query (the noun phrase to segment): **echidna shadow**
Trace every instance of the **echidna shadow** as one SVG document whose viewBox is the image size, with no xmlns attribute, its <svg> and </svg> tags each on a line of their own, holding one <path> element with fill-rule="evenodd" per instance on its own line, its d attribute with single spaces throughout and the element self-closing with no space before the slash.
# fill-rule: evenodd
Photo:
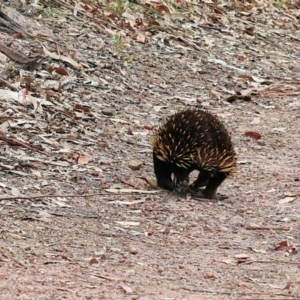
<svg viewBox="0 0 300 300">
<path fill-rule="evenodd" d="M 217 189 L 226 178 L 236 172 L 236 157 L 230 135 L 225 127 L 217 117 L 206 111 L 198 109 L 187 109 L 169 116 L 155 132 L 152 138 L 152 143 L 154 166 L 154 171 L 157 179 L 157 183 L 159 187 L 172 191 L 184 192 L 189 188 L 197 191 L 199 187 L 204 187 L 203 196 L 209 199 L 216 199 Z M 199 171 L 198 177 L 189 187 L 189 174 L 195 170 Z"/>
</svg>

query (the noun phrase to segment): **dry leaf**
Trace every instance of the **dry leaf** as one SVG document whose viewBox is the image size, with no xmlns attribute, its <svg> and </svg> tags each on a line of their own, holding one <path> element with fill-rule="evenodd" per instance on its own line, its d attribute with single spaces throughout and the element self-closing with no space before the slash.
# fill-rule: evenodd
<svg viewBox="0 0 300 300">
<path fill-rule="evenodd" d="M 7 56 L 0 52 L 0 61 L 4 63 L 7 61 Z"/>
<path fill-rule="evenodd" d="M 143 131 L 136 132 L 132 131 L 131 130 L 131 134 L 134 135 L 138 135 L 145 136 L 149 134 L 149 131 L 147 130 Z"/>
<path fill-rule="evenodd" d="M 62 55 L 58 55 L 49 51 L 48 51 L 46 47 L 42 46 L 43 48 L 44 53 L 50 57 L 56 60 L 63 61 L 70 64 L 71 65 L 75 68 L 78 69 L 82 68 L 81 64 L 77 63 L 75 60 L 70 57 L 67 57 Z"/>
<path fill-rule="evenodd" d="M 245 131 L 245 135 L 252 138 L 257 140 L 261 139 L 262 136 L 257 132 L 253 131 L 247 131 L 246 133 Z"/>
<path fill-rule="evenodd" d="M 122 123 L 130 125 L 131 123 L 125 120 L 112 118 L 109 120 L 116 122 Z"/>
<path fill-rule="evenodd" d="M 252 248 L 253 251 L 257 253 L 265 254 L 268 252 L 264 249 L 256 249 Z"/>
<path fill-rule="evenodd" d="M 275 248 L 275 250 L 284 251 L 288 251 L 289 253 L 296 254 L 298 251 L 296 247 L 292 244 L 290 244 L 286 241 L 281 241 Z"/>
<path fill-rule="evenodd" d="M 128 286 L 124 284 L 120 286 L 123 291 L 127 294 L 129 294 L 133 293 L 133 290 Z"/>
<path fill-rule="evenodd" d="M 136 37 L 136 39 L 138 42 L 145 43 L 147 42 L 147 36 L 142 32 L 140 32 Z"/>
<path fill-rule="evenodd" d="M 290 288 L 292 284 L 290 276 L 287 274 L 286 275 L 288 281 L 286 285 L 283 289 L 287 289 L 290 295 L 290 292 L 291 294 Z"/>
<path fill-rule="evenodd" d="M 133 205 L 143 203 L 145 202 L 145 200 L 141 200 L 127 201 L 123 201 L 118 200 L 114 201 L 109 202 L 113 204 L 124 205 Z"/>
<path fill-rule="evenodd" d="M 119 225 L 127 227 L 128 226 L 139 226 L 140 224 L 140 222 L 136 222 L 124 221 L 115 221 L 115 223 L 119 224 Z"/>
<path fill-rule="evenodd" d="M 227 264 L 234 265 L 236 264 L 232 261 L 234 260 L 228 259 L 223 259 L 222 261 Z"/>
<path fill-rule="evenodd" d="M 90 160 L 90 156 L 88 155 L 80 154 L 77 160 L 77 161 L 79 165 L 83 165 L 87 164 Z"/>
<path fill-rule="evenodd" d="M 237 285 L 240 287 L 250 289 L 252 288 L 252 285 L 250 283 L 244 282 L 242 282 Z"/>
<path fill-rule="evenodd" d="M 205 274 L 204 277 L 206 279 L 215 279 L 218 277 L 216 275 L 212 274 Z"/>
<path fill-rule="evenodd" d="M 234 255 L 235 258 L 240 259 L 248 259 L 250 256 L 248 254 L 242 253 L 240 254 L 238 254 Z"/>
<path fill-rule="evenodd" d="M 18 98 L 19 103 L 20 103 L 25 106 L 26 106 L 31 103 L 30 98 L 29 100 L 28 95 L 30 95 L 29 89 L 28 91 L 26 88 L 23 88 L 23 89 L 19 91 Z"/>
<path fill-rule="evenodd" d="M 295 200 L 297 198 L 295 197 L 286 197 L 278 201 L 279 204 L 284 204 L 289 203 Z"/>
</svg>

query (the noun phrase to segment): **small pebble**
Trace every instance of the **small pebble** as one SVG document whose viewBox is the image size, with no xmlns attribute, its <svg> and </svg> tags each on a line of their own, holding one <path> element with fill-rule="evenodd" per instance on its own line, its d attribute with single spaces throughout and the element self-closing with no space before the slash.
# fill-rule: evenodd
<svg viewBox="0 0 300 300">
<path fill-rule="evenodd" d="M 112 116 L 113 114 L 113 112 L 111 108 L 104 108 L 102 111 L 103 114 L 107 116 Z"/>
<path fill-rule="evenodd" d="M 143 164 L 143 162 L 141 161 L 136 160 L 132 160 L 128 162 L 128 167 L 133 170 L 139 170 Z"/>
<path fill-rule="evenodd" d="M 138 251 L 135 247 L 131 246 L 130 245 L 129 251 L 131 254 L 135 255 L 139 252 Z"/>
<path fill-rule="evenodd" d="M 99 262 L 97 258 L 93 258 L 90 260 L 90 264 L 98 264 Z"/>
</svg>

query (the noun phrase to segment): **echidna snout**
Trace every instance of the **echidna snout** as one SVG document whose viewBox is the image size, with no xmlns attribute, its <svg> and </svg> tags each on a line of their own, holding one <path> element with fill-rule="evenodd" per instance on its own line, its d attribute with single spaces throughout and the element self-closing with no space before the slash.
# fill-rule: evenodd
<svg viewBox="0 0 300 300">
<path fill-rule="evenodd" d="M 187 190 L 189 186 L 189 175 L 190 171 L 186 169 L 178 169 L 175 173 L 174 171 L 173 183 L 173 187 L 176 192 L 181 193 L 185 193 Z"/>
<path fill-rule="evenodd" d="M 157 183 L 159 187 L 172 191 L 175 190 L 178 192 L 185 192 L 188 187 L 189 183 L 189 173 L 192 172 L 188 169 L 180 168 L 173 163 L 167 161 L 163 161 L 160 159 L 153 153 L 154 168 L 157 179 Z M 171 178 L 173 173 L 173 179 Z"/>
</svg>

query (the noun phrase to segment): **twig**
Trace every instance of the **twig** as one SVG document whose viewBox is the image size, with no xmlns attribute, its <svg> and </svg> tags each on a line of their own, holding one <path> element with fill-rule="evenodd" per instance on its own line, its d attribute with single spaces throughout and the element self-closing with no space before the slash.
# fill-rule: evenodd
<svg viewBox="0 0 300 300">
<path fill-rule="evenodd" d="M 36 151 L 42 154 L 50 156 L 49 155 L 49 154 L 33 147 L 28 144 L 24 142 L 14 138 L 10 138 L 6 137 L 4 133 L 0 133 L 0 140 L 2 140 L 6 142 L 10 145 L 13 145 L 22 146 L 31 150 Z"/>
<path fill-rule="evenodd" d="M 99 215 L 87 215 L 72 213 L 74 214 L 64 214 L 52 212 L 49 212 L 49 214 L 60 217 L 66 217 L 70 218 L 75 217 L 80 217 L 90 219 L 98 219 L 99 217 Z"/>
<path fill-rule="evenodd" d="M 96 193 L 94 194 L 75 195 L 68 194 L 66 195 L 61 194 L 51 195 L 46 195 L 28 196 L 18 196 L 6 197 L 2 197 L 1 196 L 0 201 L 7 200 L 31 200 L 43 198 L 51 198 L 62 197 L 66 198 L 81 197 L 86 197 L 97 196 L 102 195 L 100 196 L 115 195 L 121 195 L 119 194 L 111 194 L 105 193 L 107 194 L 101 193 Z"/>
<path fill-rule="evenodd" d="M 215 290 L 217 291 L 205 289 L 192 288 L 186 287 L 182 287 L 183 290 L 186 290 L 194 292 L 209 293 L 213 294 L 228 295 L 233 295 L 231 296 L 238 295 L 249 296 L 253 295 L 254 296 L 259 296 L 263 298 L 254 298 L 258 300 L 263 299 L 265 300 L 267 295 L 272 296 L 272 300 L 274 299 L 273 296 L 278 296 L 285 297 L 285 299 L 295 299 L 297 298 L 293 295 L 281 294 L 277 294 L 265 292 L 247 292 L 249 293 L 243 292 L 226 292 Z"/>
<path fill-rule="evenodd" d="M 104 279 L 111 281 L 123 281 L 124 279 L 125 278 L 114 277 L 110 277 L 96 273 L 92 273 L 91 276 L 93 276 Z"/>
<path fill-rule="evenodd" d="M 32 37 L 32 35 L 25 31 L 19 24 L 15 22 L 7 15 L 4 12 L 0 11 L 0 26 L 5 29 L 6 29 L 6 32 L 10 33 L 19 32 L 23 34 L 26 38 L 31 37 Z"/>
<path fill-rule="evenodd" d="M 197 50 L 202 51 L 204 50 L 202 49 L 196 45 L 196 44 L 180 36 L 170 35 L 170 37 L 174 37 L 173 38 L 183 42 L 187 44 L 188 46 L 192 47 Z"/>
<path fill-rule="evenodd" d="M 294 262 L 278 260 L 251 260 L 243 262 L 243 265 L 247 265 L 255 263 L 269 263 L 274 264 L 279 263 L 295 265 L 300 265 L 300 262 Z M 213 262 L 222 263 L 226 263 L 226 262 L 218 260 L 213 260 Z M 197 265 L 198 267 L 198 264 Z"/>
<path fill-rule="evenodd" d="M 12 90 L 14 91 L 18 91 L 18 89 L 7 81 L 1 77 L 0 78 L 0 83 L 2 83 L 2 84 L 7 86 L 8 87 Z"/>
<path fill-rule="evenodd" d="M 148 7 L 142 3 L 140 3 L 136 0 L 129 0 L 129 2 L 140 6 L 146 9 L 147 10 L 149 10 L 161 16 L 165 15 L 155 10 L 150 7 Z"/>
<path fill-rule="evenodd" d="M 278 227 L 262 226 L 246 226 L 245 229 L 248 230 L 276 230 L 289 231 L 293 228 L 289 227 Z"/>
<path fill-rule="evenodd" d="M 52 198 L 61 197 L 68 198 L 81 197 L 83 198 L 97 196 L 114 196 L 127 195 L 130 193 L 96 193 L 92 194 L 85 194 L 81 195 L 69 194 L 44 195 L 26 196 L 20 196 L 2 197 L 0 198 L 0 202 L 4 200 L 31 200 L 43 198 Z"/>
<path fill-rule="evenodd" d="M 193 292 L 197 292 L 208 293 L 217 294 L 228 295 L 232 295 L 232 292 L 226 292 L 216 291 L 205 289 L 192 288 L 186 287 L 181 288 L 184 290 L 192 291 Z"/>
<path fill-rule="evenodd" d="M 290 194 L 285 196 L 292 197 L 296 197 L 300 196 L 300 194 L 298 193 L 296 194 Z"/>
<path fill-rule="evenodd" d="M 300 262 L 292 262 L 288 261 L 276 260 L 253 260 L 244 262 L 246 263 L 244 264 L 259 263 L 270 263 L 274 264 L 279 263 L 287 264 L 296 265 L 300 265 Z"/>
</svg>

